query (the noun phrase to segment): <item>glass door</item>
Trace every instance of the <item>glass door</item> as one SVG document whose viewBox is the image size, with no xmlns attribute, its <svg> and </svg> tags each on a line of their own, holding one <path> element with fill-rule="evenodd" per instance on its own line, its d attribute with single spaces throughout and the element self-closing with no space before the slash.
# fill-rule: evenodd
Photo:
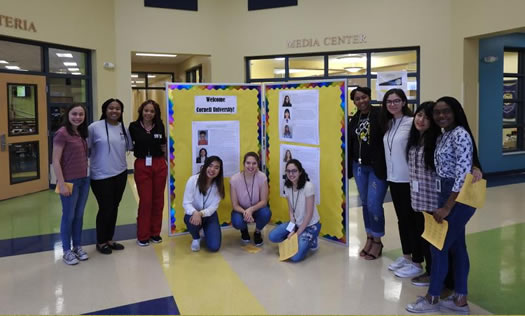
<svg viewBox="0 0 525 316">
<path fill-rule="evenodd" d="M 48 136 L 46 94 L 45 85 L 47 80 L 43 76 L 8 74 L 0 74 L 0 196 L 0 200 L 6 199 L 47 189 L 49 188 L 48 173 L 48 153 L 47 134 Z"/>
</svg>

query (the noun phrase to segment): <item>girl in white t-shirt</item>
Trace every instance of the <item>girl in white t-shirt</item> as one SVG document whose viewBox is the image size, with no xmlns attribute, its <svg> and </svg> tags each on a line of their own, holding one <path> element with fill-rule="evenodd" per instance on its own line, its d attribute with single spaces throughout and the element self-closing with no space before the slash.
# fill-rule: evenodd
<svg viewBox="0 0 525 316">
<path fill-rule="evenodd" d="M 309 180 L 307 174 L 303 168 L 301 163 L 296 159 L 292 159 L 287 162 L 285 171 L 287 176 L 285 183 L 285 192 L 288 202 L 290 221 L 282 223 L 276 227 L 270 232 L 269 237 L 271 242 L 278 243 L 297 234 L 298 238 L 298 252 L 289 259 L 295 263 L 304 259 L 309 250 L 318 250 L 318 237 L 321 225 L 319 221 L 320 217 L 315 205 L 315 187 Z"/>
</svg>

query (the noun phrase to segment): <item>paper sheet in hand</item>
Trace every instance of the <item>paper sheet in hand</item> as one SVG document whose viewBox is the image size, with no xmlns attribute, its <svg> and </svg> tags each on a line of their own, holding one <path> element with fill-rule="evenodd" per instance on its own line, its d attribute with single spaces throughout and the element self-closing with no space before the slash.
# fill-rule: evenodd
<svg viewBox="0 0 525 316">
<path fill-rule="evenodd" d="M 433 216 L 425 212 L 423 212 L 425 220 L 425 228 L 422 237 L 434 246 L 440 250 L 442 250 L 448 229 L 448 222 L 444 219 L 441 224 L 436 221 Z"/>
<path fill-rule="evenodd" d="M 473 177 L 472 174 L 467 174 L 462 189 L 455 201 L 478 209 L 483 207 L 485 201 L 486 195 L 486 180 L 482 179 L 473 184 L 472 182 Z"/>
<path fill-rule="evenodd" d="M 73 183 L 65 182 L 65 185 L 69 191 L 70 192 L 72 192 L 73 188 Z M 59 189 L 59 185 L 57 184 L 55 189 L 55 193 L 60 193 Z"/>
<path fill-rule="evenodd" d="M 293 234 L 291 238 L 289 239 L 285 239 L 283 242 L 279 243 L 279 247 L 280 261 L 283 261 L 288 259 L 295 255 L 298 251 L 298 241 L 297 234 Z"/>
</svg>

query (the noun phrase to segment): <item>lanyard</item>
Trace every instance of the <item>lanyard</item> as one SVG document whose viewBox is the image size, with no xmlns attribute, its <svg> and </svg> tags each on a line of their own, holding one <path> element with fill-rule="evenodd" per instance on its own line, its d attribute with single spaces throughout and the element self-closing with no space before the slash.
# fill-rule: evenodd
<svg viewBox="0 0 525 316">
<path fill-rule="evenodd" d="M 206 194 L 204 195 L 203 196 L 203 204 L 202 208 L 203 210 L 206 209 L 205 204 L 207 201 L 210 195 L 210 194 L 213 184 L 211 184 Z"/>
<path fill-rule="evenodd" d="M 246 179 L 245 174 L 243 171 L 243 176 L 246 189 L 248 195 L 250 200 L 250 206 L 253 206 L 252 202 L 254 189 L 255 177 L 255 173 L 252 180 L 251 191 L 251 195 L 250 192 L 248 189 L 248 185 Z"/>
<path fill-rule="evenodd" d="M 294 222 L 296 222 L 295 211 L 298 203 L 298 199 L 300 194 L 300 190 L 297 191 L 297 197 L 294 204 L 294 192 L 293 187 L 291 188 L 292 194 L 292 199 L 291 201 L 293 214 L 294 220 Z"/>
<path fill-rule="evenodd" d="M 387 144 L 389 151 L 390 156 L 392 155 L 392 151 L 394 139 L 399 127 L 400 127 L 404 118 L 404 116 L 403 116 L 400 121 L 399 124 L 398 123 L 396 127 L 396 121 L 397 120 L 393 119 L 393 126 L 389 130 L 387 136 Z M 391 132 L 391 131 L 395 126 L 395 129 L 393 135 Z M 390 138 L 390 137 L 391 133 L 392 135 L 391 139 Z"/>
</svg>

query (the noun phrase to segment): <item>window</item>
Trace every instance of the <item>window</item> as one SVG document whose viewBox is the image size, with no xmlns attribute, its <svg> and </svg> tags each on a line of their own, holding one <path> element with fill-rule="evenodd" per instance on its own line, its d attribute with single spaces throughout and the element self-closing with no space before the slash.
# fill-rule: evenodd
<svg viewBox="0 0 525 316">
<path fill-rule="evenodd" d="M 195 67 L 194 67 L 186 71 L 186 82 L 198 83 L 202 83 L 203 78 L 202 77 L 202 65 L 200 65 Z"/>
<path fill-rule="evenodd" d="M 6 40 L 0 40 L 0 70 L 4 71 L 37 72 L 42 72 L 42 49 L 40 46 L 23 43 L 14 42 Z"/>
<path fill-rule="evenodd" d="M 525 64 L 525 49 L 518 49 L 506 48 L 504 54 L 503 101 L 503 113 L 502 118 L 503 122 L 502 137 L 502 144 L 503 152 L 508 152 L 521 151 L 525 150 L 524 137 L 525 115 L 524 102 L 525 82 L 524 84 Z"/>
<path fill-rule="evenodd" d="M 360 51 L 351 51 L 305 54 L 245 57 L 246 65 L 246 79 L 247 83 L 260 82 L 280 82 L 294 80 L 333 79 L 348 79 L 349 90 L 356 86 L 369 86 L 372 91 L 372 103 L 379 104 L 383 100 L 377 100 L 375 85 L 378 72 L 393 71 L 407 71 L 407 97 L 412 108 L 419 103 L 420 88 L 419 77 L 419 47 L 409 47 L 411 48 L 380 49 Z"/>
</svg>

